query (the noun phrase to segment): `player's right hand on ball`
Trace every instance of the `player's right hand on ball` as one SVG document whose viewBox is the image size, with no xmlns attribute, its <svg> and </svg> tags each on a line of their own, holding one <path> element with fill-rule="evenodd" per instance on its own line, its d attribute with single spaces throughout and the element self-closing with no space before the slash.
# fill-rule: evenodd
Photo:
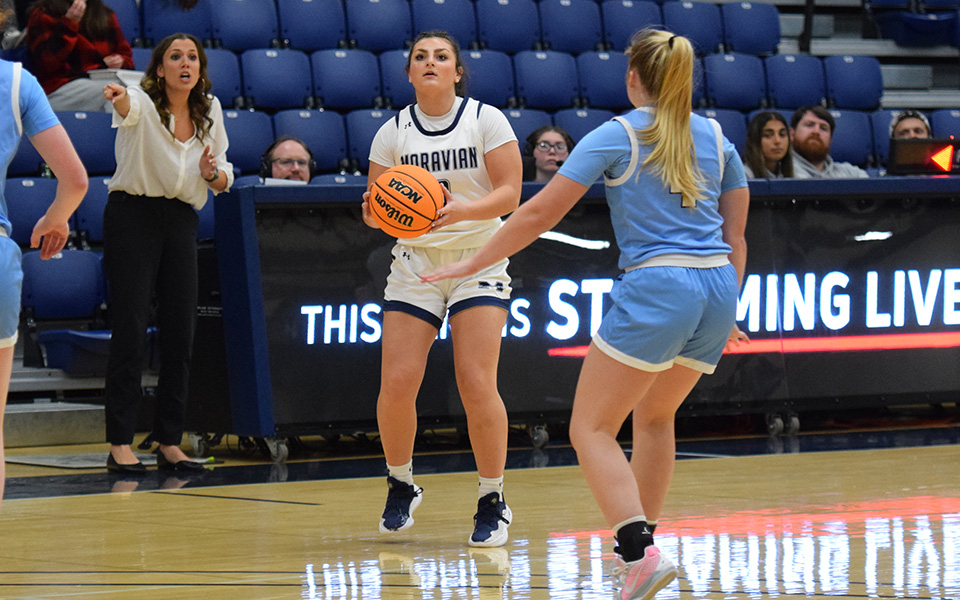
<svg viewBox="0 0 960 600">
<path fill-rule="evenodd" d="M 376 229 L 380 229 L 379 225 L 376 221 L 371 212 L 369 202 L 370 192 L 368 191 L 363 193 L 362 210 L 362 217 L 364 222 L 370 227 Z"/>
</svg>

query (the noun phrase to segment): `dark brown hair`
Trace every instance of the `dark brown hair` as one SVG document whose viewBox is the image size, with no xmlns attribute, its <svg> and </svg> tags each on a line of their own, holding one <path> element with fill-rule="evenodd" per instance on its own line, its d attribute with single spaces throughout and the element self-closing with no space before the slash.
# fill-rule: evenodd
<svg viewBox="0 0 960 600">
<path fill-rule="evenodd" d="M 95 40 L 104 40 L 110 37 L 110 17 L 114 12 L 101 0 L 87 0 L 86 9 L 79 24 L 79 30 L 85 37 Z M 59 18 L 64 16 L 73 3 L 73 0 L 38 0 L 31 6 L 31 10 L 39 9 Z"/>
<path fill-rule="evenodd" d="M 784 157 L 778 161 L 779 174 L 785 177 L 792 178 L 794 174 L 790 146 L 789 125 L 785 117 L 778 111 L 763 111 L 756 114 L 751 120 L 748 126 L 747 137 L 745 149 L 745 161 L 752 171 L 755 178 L 765 178 L 766 171 L 766 161 L 763 155 L 761 142 L 765 125 L 771 120 L 775 120 L 782 124 L 787 130 L 787 138 L 788 144 L 787 151 Z"/>
<path fill-rule="evenodd" d="M 408 55 L 405 70 L 408 74 L 413 54 L 413 50 L 418 42 L 430 38 L 437 38 L 445 40 L 451 45 L 455 59 L 455 66 L 459 71 L 461 76 L 460 81 L 455 84 L 455 92 L 457 96 L 465 97 L 467 88 L 468 74 L 462 59 L 460 46 L 456 40 L 446 31 L 439 30 L 423 31 L 415 38 L 410 46 L 411 50 Z"/>
<path fill-rule="evenodd" d="M 171 115 L 169 110 L 164 79 L 157 77 L 157 70 L 162 64 L 165 53 L 175 40 L 190 40 L 195 44 L 200 65 L 198 82 L 190 92 L 188 98 L 190 117 L 195 129 L 195 136 L 202 141 L 208 134 L 213 121 L 209 115 L 211 103 L 211 98 L 208 93 L 211 88 L 211 84 L 207 75 L 207 58 L 202 45 L 195 36 L 185 33 L 175 33 L 164 38 L 153 50 L 149 64 L 141 81 L 141 87 L 153 101 L 165 127 L 169 128 Z"/>
</svg>

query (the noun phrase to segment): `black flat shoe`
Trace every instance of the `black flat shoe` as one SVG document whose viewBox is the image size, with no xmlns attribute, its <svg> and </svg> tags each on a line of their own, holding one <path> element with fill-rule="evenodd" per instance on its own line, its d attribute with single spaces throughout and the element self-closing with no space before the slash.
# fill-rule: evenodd
<svg viewBox="0 0 960 600">
<path fill-rule="evenodd" d="M 147 468 L 141 461 L 131 464 L 121 464 L 117 462 L 111 453 L 108 453 L 108 457 L 106 463 L 107 470 L 110 472 L 123 475 L 142 475 L 147 473 Z"/>
<path fill-rule="evenodd" d="M 166 458 L 162 451 L 156 450 L 158 470 L 167 470 L 185 473 L 201 473 L 205 471 L 204 467 L 201 464 L 191 460 L 183 460 L 173 463 Z"/>
</svg>

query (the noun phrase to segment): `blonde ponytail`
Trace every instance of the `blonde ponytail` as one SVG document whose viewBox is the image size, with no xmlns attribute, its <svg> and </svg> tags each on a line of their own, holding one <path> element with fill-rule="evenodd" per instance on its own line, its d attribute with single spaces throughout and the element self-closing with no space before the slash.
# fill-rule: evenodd
<svg viewBox="0 0 960 600">
<path fill-rule="evenodd" d="M 637 71 L 641 82 L 651 96 L 656 99 L 656 111 L 653 123 L 639 132 L 641 141 L 654 147 L 642 166 L 649 167 L 671 192 L 682 193 L 682 206 L 695 207 L 696 201 L 705 198 L 703 177 L 696 163 L 690 129 L 690 113 L 692 109 L 693 67 L 694 50 L 688 39 L 665 31 L 645 29 L 635 35 L 626 53 L 629 57 L 629 69 Z"/>
</svg>

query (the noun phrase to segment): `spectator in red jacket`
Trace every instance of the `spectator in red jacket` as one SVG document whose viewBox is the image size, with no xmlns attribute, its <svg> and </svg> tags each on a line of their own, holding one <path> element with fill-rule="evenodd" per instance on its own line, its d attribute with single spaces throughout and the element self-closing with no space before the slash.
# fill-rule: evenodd
<svg viewBox="0 0 960 600">
<path fill-rule="evenodd" d="M 111 111 L 111 105 L 103 97 L 104 82 L 91 80 L 87 72 L 98 69 L 134 69 L 132 51 L 122 32 L 114 12 L 100 0 L 38 0 L 30 11 L 27 27 L 27 40 L 30 56 L 30 68 L 40 82 L 54 110 Z"/>
</svg>

